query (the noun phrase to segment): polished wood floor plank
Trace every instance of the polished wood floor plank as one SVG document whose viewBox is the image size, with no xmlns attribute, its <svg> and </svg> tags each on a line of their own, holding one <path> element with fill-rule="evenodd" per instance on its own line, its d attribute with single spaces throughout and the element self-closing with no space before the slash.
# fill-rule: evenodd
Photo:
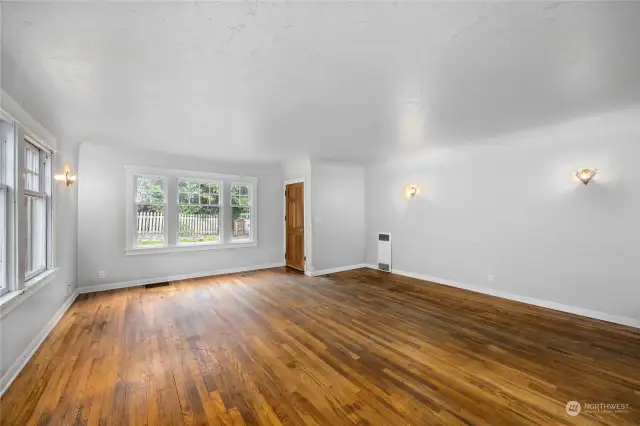
<svg viewBox="0 0 640 426">
<path fill-rule="evenodd" d="M 255 272 L 182 281 L 148 288 L 143 287 L 83 295 L 74 303 L 0 401 L 0 425 L 408 425 L 640 425 L 640 330 L 367 269 L 312 278 L 281 268 Z M 583 412 L 575 417 L 567 416 L 565 404 L 573 400 L 588 403 L 627 404 L 629 409 L 612 412 Z"/>
</svg>

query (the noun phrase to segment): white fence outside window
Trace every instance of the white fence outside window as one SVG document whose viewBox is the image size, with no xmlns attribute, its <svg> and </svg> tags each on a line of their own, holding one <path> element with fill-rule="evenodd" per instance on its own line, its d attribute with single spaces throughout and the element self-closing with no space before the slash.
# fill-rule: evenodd
<svg viewBox="0 0 640 426">
<path fill-rule="evenodd" d="M 219 226 L 219 217 L 210 215 L 182 214 L 179 217 L 179 229 L 183 232 L 196 235 L 207 235 L 218 234 Z M 146 235 L 157 234 L 163 234 L 165 223 L 163 214 L 154 212 L 143 212 L 138 214 L 137 223 L 137 233 Z"/>
<path fill-rule="evenodd" d="M 198 235 L 219 235 L 220 224 L 218 216 L 191 214 L 181 214 L 179 217 L 179 228 L 181 234 Z M 138 214 L 137 221 L 137 234 L 150 236 L 154 235 L 163 234 L 165 225 L 164 214 L 157 212 L 143 212 Z M 249 219 L 239 218 L 233 223 L 233 232 L 235 236 L 249 235 L 250 230 L 249 225 Z"/>
</svg>

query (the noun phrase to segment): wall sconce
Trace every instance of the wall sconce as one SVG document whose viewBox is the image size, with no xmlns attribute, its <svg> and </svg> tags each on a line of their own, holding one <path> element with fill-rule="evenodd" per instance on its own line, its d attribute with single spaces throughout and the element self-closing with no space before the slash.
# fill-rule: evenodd
<svg viewBox="0 0 640 426">
<path fill-rule="evenodd" d="M 69 169 L 65 170 L 64 174 L 54 175 L 54 180 L 65 183 L 67 187 L 71 187 L 72 185 L 76 180 L 76 175 L 72 175 L 70 171 Z"/>
<path fill-rule="evenodd" d="M 576 172 L 576 176 L 582 181 L 584 185 L 587 185 L 593 178 L 596 174 L 597 173 L 597 169 L 583 169 Z"/>
<path fill-rule="evenodd" d="M 414 196 L 418 194 L 418 189 L 419 189 L 417 185 L 408 185 L 406 189 L 406 194 L 407 198 L 411 198 L 416 197 Z"/>
</svg>

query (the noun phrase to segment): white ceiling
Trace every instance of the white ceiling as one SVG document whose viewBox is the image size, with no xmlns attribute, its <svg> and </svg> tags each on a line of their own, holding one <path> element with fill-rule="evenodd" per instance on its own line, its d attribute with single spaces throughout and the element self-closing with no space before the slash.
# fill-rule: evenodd
<svg viewBox="0 0 640 426">
<path fill-rule="evenodd" d="M 362 158 L 405 150 L 459 143 L 473 143 L 491 136 L 556 122 L 640 102 L 640 2 L 626 3 L 425 2 L 401 3 L 366 1 L 345 3 L 260 2 L 204 3 L 10 3 L 2 5 L 2 87 L 62 138 L 75 144 L 87 141 L 222 158 L 274 160 L 303 155 L 326 158 Z"/>
</svg>

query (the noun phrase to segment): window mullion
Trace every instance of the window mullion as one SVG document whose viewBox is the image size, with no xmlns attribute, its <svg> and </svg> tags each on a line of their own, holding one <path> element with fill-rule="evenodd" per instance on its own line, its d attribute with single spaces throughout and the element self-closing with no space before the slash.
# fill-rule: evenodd
<svg viewBox="0 0 640 426">
<path fill-rule="evenodd" d="M 14 281 L 12 290 L 19 290 L 24 289 L 26 268 L 27 223 L 25 203 L 25 179 L 26 175 L 25 168 L 25 152 L 26 142 L 24 138 L 24 131 L 20 126 L 16 126 L 14 134 L 14 176 L 15 180 L 14 201 L 14 212 L 15 214 L 13 226 L 14 236 Z"/>
<path fill-rule="evenodd" d="M 168 246 L 175 246 L 178 240 L 179 224 L 178 225 L 179 217 L 178 188 L 178 179 L 174 177 L 166 178 L 165 189 L 166 187 L 165 196 L 165 212 L 164 210 L 165 222 L 164 226 L 165 230 L 165 241 Z"/>
<path fill-rule="evenodd" d="M 220 223 L 221 241 L 224 243 L 229 243 L 232 239 L 232 224 L 230 218 L 232 217 L 231 194 L 231 184 L 225 181 L 221 183 L 220 194 Z"/>
</svg>

